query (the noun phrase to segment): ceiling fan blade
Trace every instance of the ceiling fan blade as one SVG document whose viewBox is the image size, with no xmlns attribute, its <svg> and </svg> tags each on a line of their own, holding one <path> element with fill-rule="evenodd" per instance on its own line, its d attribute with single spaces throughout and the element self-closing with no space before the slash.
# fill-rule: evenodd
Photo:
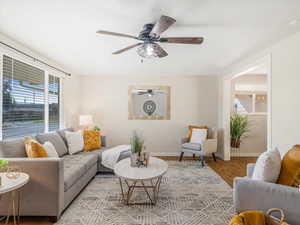
<svg viewBox="0 0 300 225">
<path fill-rule="evenodd" d="M 130 35 L 119 33 L 113 32 L 102 30 L 98 30 L 96 33 L 98 34 L 111 35 L 115 36 L 124 37 L 136 39 L 138 39 L 137 37 Z"/>
<path fill-rule="evenodd" d="M 156 44 L 154 45 L 153 46 L 153 50 L 157 55 L 160 59 L 161 58 L 167 56 L 168 54 L 160 45 Z"/>
<path fill-rule="evenodd" d="M 136 43 L 138 44 L 131 45 L 127 47 L 114 52 L 111 54 L 118 54 L 123 53 L 123 52 L 131 49 L 138 46 L 144 44 L 142 43 Z"/>
<path fill-rule="evenodd" d="M 150 36 L 155 37 L 159 37 L 161 33 L 162 33 L 166 30 L 173 24 L 177 21 L 176 20 L 170 17 L 164 15 L 160 17 L 160 18 L 155 24 L 150 33 Z"/>
<path fill-rule="evenodd" d="M 204 38 L 202 37 L 168 37 L 164 38 L 160 38 L 159 41 L 160 42 L 169 43 L 186 44 L 202 44 L 204 40 Z"/>
</svg>

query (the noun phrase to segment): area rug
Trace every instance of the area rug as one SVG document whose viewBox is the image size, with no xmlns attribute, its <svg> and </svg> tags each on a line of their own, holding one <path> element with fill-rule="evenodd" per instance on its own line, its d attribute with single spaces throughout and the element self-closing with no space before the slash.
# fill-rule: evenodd
<svg viewBox="0 0 300 225">
<path fill-rule="evenodd" d="M 121 202 L 121 198 L 119 182 L 117 177 L 113 175 L 97 175 L 74 201 L 64 213 L 59 221 L 57 225 L 155 225 L 227 225 L 233 215 L 233 208 L 232 191 L 228 184 L 223 181 L 212 169 L 207 166 L 202 168 L 199 161 L 181 161 L 183 162 L 168 161 L 169 169 L 162 181 L 158 202 L 155 206 L 147 205 L 139 205 L 129 206 L 125 205 Z M 142 192 L 137 192 L 133 198 L 141 199 L 147 195 Z"/>
</svg>

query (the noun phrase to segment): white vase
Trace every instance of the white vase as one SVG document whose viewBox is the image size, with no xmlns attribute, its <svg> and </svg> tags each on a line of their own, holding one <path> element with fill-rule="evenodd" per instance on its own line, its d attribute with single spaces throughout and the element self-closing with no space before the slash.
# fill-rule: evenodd
<svg viewBox="0 0 300 225">
<path fill-rule="evenodd" d="M 131 165 L 130 163 L 131 167 L 138 167 L 138 153 L 132 153 L 130 157 L 131 161 Z"/>
</svg>

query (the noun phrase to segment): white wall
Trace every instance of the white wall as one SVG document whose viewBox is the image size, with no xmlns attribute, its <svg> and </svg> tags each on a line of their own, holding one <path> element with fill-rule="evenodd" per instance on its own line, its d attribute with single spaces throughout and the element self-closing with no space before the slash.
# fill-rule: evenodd
<svg viewBox="0 0 300 225">
<path fill-rule="evenodd" d="M 154 152 L 167 153 L 171 155 L 179 153 L 181 138 L 187 136 L 187 126 L 192 124 L 197 125 L 206 125 L 210 127 L 217 127 L 218 121 L 218 86 L 217 77 L 210 76 L 188 77 L 157 77 L 149 75 L 149 77 L 141 76 L 117 78 L 107 77 L 85 76 L 80 77 L 80 112 L 86 114 L 93 114 L 95 123 L 101 127 L 102 131 L 106 136 L 110 145 L 114 145 L 128 143 L 133 130 L 137 129 L 141 131 L 145 139 L 147 150 Z M 166 85 L 171 87 L 171 120 L 128 120 L 128 85 Z"/>
<path fill-rule="evenodd" d="M 300 120 L 299 114 L 300 108 L 300 100 L 299 102 L 300 94 L 299 88 L 300 80 L 300 65 L 299 61 L 300 57 L 300 32 L 299 32 L 281 41 L 269 48 L 264 50 L 241 61 L 229 68 L 226 76 L 225 77 L 231 76 L 246 69 L 261 58 L 269 54 L 271 55 L 271 70 L 272 74 L 271 79 L 271 91 L 272 89 L 271 102 L 272 107 L 271 110 L 271 142 L 272 148 L 278 147 L 283 156 L 293 145 L 300 143 L 300 132 L 299 128 Z M 226 83 L 226 78 L 222 82 Z"/>
</svg>

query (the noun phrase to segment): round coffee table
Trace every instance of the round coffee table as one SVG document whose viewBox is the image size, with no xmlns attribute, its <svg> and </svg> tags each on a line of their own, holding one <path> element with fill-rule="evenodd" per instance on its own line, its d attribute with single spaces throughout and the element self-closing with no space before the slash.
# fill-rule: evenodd
<svg viewBox="0 0 300 225">
<path fill-rule="evenodd" d="M 123 202 L 128 205 L 144 204 L 148 204 L 155 205 L 157 201 L 162 177 L 168 170 L 168 165 L 165 161 L 155 157 L 150 157 L 149 162 L 147 167 L 130 167 L 130 158 L 124 159 L 118 162 L 115 166 L 114 170 L 115 174 L 119 177 L 119 180 Z M 134 190 L 138 188 L 143 188 L 150 202 L 130 202 L 130 199 Z M 127 192 L 123 187 L 123 180 L 127 187 Z M 149 192 L 153 191 L 152 196 Z"/>
</svg>

